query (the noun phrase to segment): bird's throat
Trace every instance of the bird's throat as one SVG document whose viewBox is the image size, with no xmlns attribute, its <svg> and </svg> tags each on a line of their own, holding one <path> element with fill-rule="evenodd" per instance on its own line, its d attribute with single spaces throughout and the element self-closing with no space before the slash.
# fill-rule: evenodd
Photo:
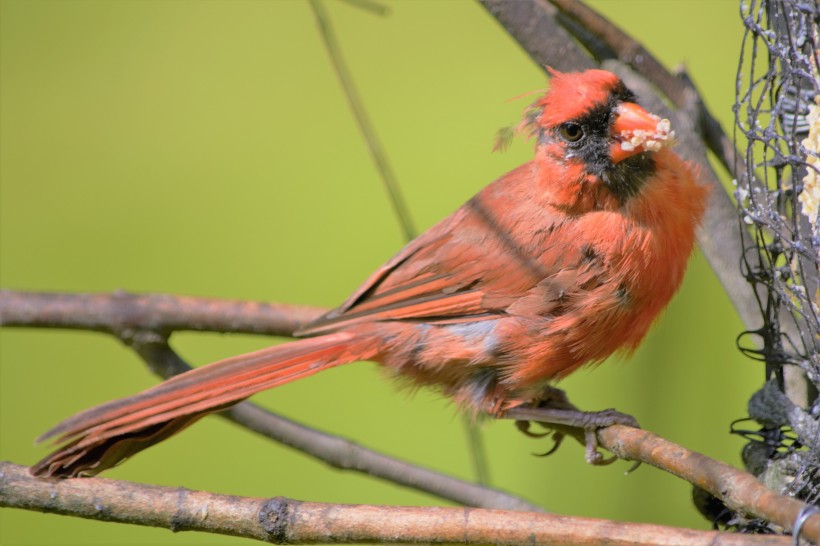
<svg viewBox="0 0 820 546">
<path fill-rule="evenodd" d="M 604 185 L 619 201 L 622 205 L 638 193 L 649 178 L 656 173 L 656 164 L 652 152 L 644 152 L 626 159 L 614 165 L 610 163 L 605 169 L 599 169 L 590 173 L 600 177 Z"/>
</svg>

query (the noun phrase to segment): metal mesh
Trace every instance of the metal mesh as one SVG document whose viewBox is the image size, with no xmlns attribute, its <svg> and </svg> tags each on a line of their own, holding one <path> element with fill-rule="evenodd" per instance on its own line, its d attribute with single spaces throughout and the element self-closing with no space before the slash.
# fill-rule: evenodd
<svg viewBox="0 0 820 546">
<path fill-rule="evenodd" d="M 820 47 L 820 0 L 753 0 L 741 3 L 741 14 L 745 30 L 737 78 L 735 110 L 735 145 L 746 152 L 738 158 L 736 188 L 744 250 L 741 266 L 759 301 L 763 327 L 755 332 L 755 349 L 746 348 L 748 340 L 741 336 L 741 350 L 766 363 L 766 386 L 750 400 L 750 414 L 763 428 L 745 436 L 751 441 L 744 450 L 744 460 L 751 471 L 759 475 L 771 487 L 816 503 L 820 497 L 818 474 L 820 461 L 817 390 L 820 385 L 820 335 L 818 276 L 820 257 L 820 158 Z"/>
</svg>

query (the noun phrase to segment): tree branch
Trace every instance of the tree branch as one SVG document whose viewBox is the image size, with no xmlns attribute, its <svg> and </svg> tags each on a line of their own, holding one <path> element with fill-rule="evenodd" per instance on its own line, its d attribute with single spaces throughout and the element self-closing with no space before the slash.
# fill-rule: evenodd
<svg viewBox="0 0 820 546">
<path fill-rule="evenodd" d="M 299 327 L 316 318 L 327 310 L 308 306 L 192 297 L 161 294 L 136 294 L 124 292 L 89 294 L 47 293 L 0 290 L 0 326 L 15 326 L 91 330 L 119 336 L 130 330 L 147 330 L 166 333 L 185 330 L 284 336 L 289 336 Z"/>
<path fill-rule="evenodd" d="M 648 431 L 616 425 L 598 432 L 601 445 L 620 458 L 644 462 L 672 473 L 707 491 L 724 502 L 728 507 L 735 511 L 756 516 L 778 525 L 791 532 L 798 517 L 808 505 L 795 498 L 776 494 L 751 474 L 668 441 Z M 807 519 L 800 533 L 815 544 L 820 544 L 820 516 Z"/>
<path fill-rule="evenodd" d="M 621 459 L 639 461 L 670 473 L 709 492 L 733 510 L 758 517 L 778 525 L 790 531 L 802 510 L 807 507 L 806 503 L 794 498 L 774 493 L 755 477 L 748 473 L 664 439 L 650 431 L 619 425 L 614 425 L 598 431 L 599 444 Z M 506 418 L 539 422 L 550 420 L 549 410 L 545 411 L 537 408 L 516 408 L 507 412 Z M 802 534 L 815 543 L 820 543 L 820 517 L 810 517 L 802 528 Z M 545 423 L 544 427 L 551 428 L 550 423 Z"/>
<path fill-rule="evenodd" d="M 167 378 L 191 369 L 166 343 L 172 330 L 189 330 L 278 335 L 290 335 L 296 329 L 325 311 L 311 307 L 154 294 L 140 295 L 121 292 L 113 294 L 78 294 L 21 292 L 0 290 L 0 326 L 58 328 L 91 330 L 111 334 L 130 346 L 160 378 Z M 409 487 L 467 506 L 541 512 L 543 508 L 503 491 L 461 480 L 381 454 L 340 437 L 315 430 L 272 413 L 250 402 L 243 402 L 219 415 L 268 438 L 292 447 L 339 469 L 353 470 Z"/>
<path fill-rule="evenodd" d="M 587 545 L 606 543 L 611 545 L 676 544 L 681 546 L 709 544 L 726 546 L 757 545 L 785 546 L 791 542 L 788 537 L 768 535 L 741 535 L 712 531 L 699 531 L 654 525 L 626 523 L 606 520 L 494 510 L 433 507 L 399 507 L 364 505 L 347 505 L 303 502 L 281 497 L 265 498 L 240 497 L 99 478 L 47 480 L 30 477 L 26 467 L 0 461 L 0 506 L 26 509 L 92 519 L 166 528 L 172 531 L 199 531 L 249 538 L 267 542 L 299 544 L 320 543 L 359 543 L 434 542 L 438 543 L 527 545 L 535 543 L 544 544 Z"/>
</svg>

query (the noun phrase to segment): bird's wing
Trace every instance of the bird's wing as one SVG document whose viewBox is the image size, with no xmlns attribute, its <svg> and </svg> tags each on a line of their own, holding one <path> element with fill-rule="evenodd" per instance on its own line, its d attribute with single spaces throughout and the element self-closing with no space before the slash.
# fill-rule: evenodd
<svg viewBox="0 0 820 546">
<path fill-rule="evenodd" d="M 542 296 L 544 280 L 567 268 L 571 259 L 563 249 L 551 249 L 549 225 L 558 220 L 545 213 L 538 221 L 539 235 L 528 234 L 525 241 L 511 240 L 510 233 L 515 233 L 514 224 L 532 213 L 532 204 L 522 187 L 532 184 L 533 170 L 527 163 L 493 183 L 450 216 L 421 235 L 375 272 L 339 307 L 303 328 L 296 335 L 316 335 L 338 330 L 362 322 L 407 320 L 442 323 L 468 322 L 493 318 L 505 312 L 523 297 L 533 301 L 526 309 L 543 312 Z M 556 259 L 552 254 L 563 254 Z"/>
</svg>

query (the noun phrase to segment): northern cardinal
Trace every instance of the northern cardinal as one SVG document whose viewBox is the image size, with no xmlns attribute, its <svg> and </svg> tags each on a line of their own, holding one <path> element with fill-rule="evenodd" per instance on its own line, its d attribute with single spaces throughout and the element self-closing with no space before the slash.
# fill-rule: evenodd
<svg viewBox="0 0 820 546">
<path fill-rule="evenodd" d="M 598 363 L 618 350 L 633 351 L 679 287 L 706 202 L 706 189 L 697 182 L 690 166 L 667 148 L 673 137 L 668 122 L 646 111 L 616 75 L 600 69 L 577 73 L 552 72 L 550 90 L 530 107 L 520 127 L 536 139 L 535 158 L 490 184 L 452 214 L 414 240 L 376 271 L 340 306 L 295 334 L 306 338 L 230 358 L 181 374 L 141 393 L 92 408 L 63 421 L 39 439 L 55 437 L 65 444 L 30 469 L 34 475 L 63 477 L 93 475 L 170 436 L 208 414 L 230 406 L 262 390 L 300 379 L 331 367 L 363 360 L 376 361 L 414 384 L 434 386 L 466 410 L 498 416 L 515 407 L 539 401 L 550 384 L 583 365 Z"/>
</svg>

